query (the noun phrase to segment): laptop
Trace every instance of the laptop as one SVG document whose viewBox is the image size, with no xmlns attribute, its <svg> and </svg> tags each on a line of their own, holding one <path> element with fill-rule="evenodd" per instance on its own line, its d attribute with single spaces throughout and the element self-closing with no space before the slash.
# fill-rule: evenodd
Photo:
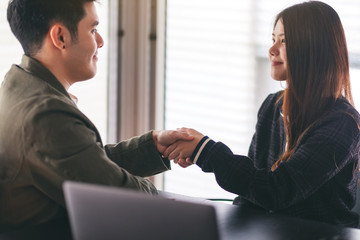
<svg viewBox="0 0 360 240">
<path fill-rule="evenodd" d="M 199 240 L 203 239 L 210 240 L 219 240 L 219 235 L 216 220 L 216 216 L 214 206 L 203 204 L 164 198 L 160 196 L 150 196 L 143 193 L 126 189 L 91 184 L 66 181 L 63 185 L 64 195 L 72 232 L 74 240 L 89 240 L 94 239 L 109 240 L 113 239 L 138 240 Z"/>
</svg>

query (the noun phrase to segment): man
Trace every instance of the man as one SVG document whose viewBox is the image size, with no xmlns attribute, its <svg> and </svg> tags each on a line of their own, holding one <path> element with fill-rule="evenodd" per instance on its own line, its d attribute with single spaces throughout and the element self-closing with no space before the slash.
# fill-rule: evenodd
<svg viewBox="0 0 360 240">
<path fill-rule="evenodd" d="M 65 205 L 62 190 L 63 180 L 72 180 L 135 189 L 152 194 L 156 194 L 156 188 L 147 180 L 143 178 L 169 169 L 170 165 L 169 160 L 161 158 L 161 154 L 168 145 L 179 139 L 193 139 L 189 135 L 174 131 L 152 131 L 138 137 L 112 145 L 103 145 L 97 129 L 91 122 L 77 107 L 67 90 L 74 83 L 92 78 L 96 74 L 97 53 L 104 43 L 96 28 L 99 23 L 93 0 L 11 0 L 8 7 L 8 21 L 13 32 L 22 45 L 25 54 L 20 65 L 13 65 L 4 80 L 0 93 L 0 225 L 16 227 L 41 223 L 65 215 Z"/>
</svg>

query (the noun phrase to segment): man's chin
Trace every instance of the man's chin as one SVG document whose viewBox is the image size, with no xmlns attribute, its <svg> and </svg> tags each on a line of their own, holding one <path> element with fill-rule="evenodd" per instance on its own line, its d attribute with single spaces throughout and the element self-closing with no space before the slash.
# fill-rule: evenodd
<svg viewBox="0 0 360 240">
<path fill-rule="evenodd" d="M 95 63 L 94 66 L 89 70 L 89 74 L 87 79 L 85 80 L 88 80 L 94 78 L 97 72 L 97 67 Z"/>
<path fill-rule="evenodd" d="M 87 75 L 88 76 L 84 76 L 82 79 L 78 79 L 77 83 L 78 82 L 80 82 L 89 80 L 95 77 L 96 73 L 96 71 L 92 73 Z"/>
</svg>

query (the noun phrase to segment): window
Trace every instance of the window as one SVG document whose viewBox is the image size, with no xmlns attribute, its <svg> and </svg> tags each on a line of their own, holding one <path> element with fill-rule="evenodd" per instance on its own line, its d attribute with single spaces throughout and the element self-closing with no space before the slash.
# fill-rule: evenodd
<svg viewBox="0 0 360 240">
<path fill-rule="evenodd" d="M 16 63 L 20 63 L 23 51 L 20 44 L 17 40 L 12 33 L 6 18 L 7 14 L 7 9 L 8 1 L 0 1 L 0 36 L 1 34 L 0 43 L 0 83 L 3 81 L 4 77 L 9 70 L 12 64 Z"/>
<path fill-rule="evenodd" d="M 168 0 L 166 9 L 165 80 L 165 110 L 164 117 L 166 130 L 184 126 L 193 128 L 207 135 L 217 141 L 222 141 L 231 148 L 234 153 L 241 154 L 247 154 L 248 149 L 255 126 L 257 110 L 264 99 L 269 93 L 280 90 L 284 87 L 270 78 L 270 66 L 268 62 L 268 49 L 271 43 L 271 36 L 273 24 L 276 14 L 286 7 L 303 1 L 291 1 L 277 0 L 273 1 L 259 0 L 246 1 L 228 0 L 221 1 L 209 0 Z M 183 169 L 172 164 L 173 170 L 165 174 L 164 181 L 164 190 L 189 195 L 203 197 L 219 197 L 231 198 L 235 196 L 223 190 L 217 185 L 213 174 L 204 173 L 196 166 Z M 360 90 L 358 80 L 360 76 L 359 62 L 360 22 L 360 3 L 353 0 L 344 1 L 336 0 L 327 1 L 338 13 L 342 20 L 348 41 L 351 64 L 351 76 L 353 87 L 353 93 L 356 105 L 360 107 Z"/>
<path fill-rule="evenodd" d="M 165 104 L 165 129 L 173 129 L 184 126 L 193 128 L 209 136 L 214 140 L 226 143 L 235 153 L 246 154 L 253 131 L 256 116 L 255 101 L 256 97 L 255 88 L 255 52 L 253 47 L 252 12 L 252 1 L 239 1 L 235 0 L 219 1 L 198 0 L 194 1 L 168 0 L 167 10 L 165 88 L 166 99 Z M 213 174 L 204 174 L 196 165 L 185 169 L 173 165 L 173 170 L 165 175 L 164 190 L 183 194 L 202 197 L 234 197 L 229 193 L 223 190 L 217 185 Z"/>
</svg>

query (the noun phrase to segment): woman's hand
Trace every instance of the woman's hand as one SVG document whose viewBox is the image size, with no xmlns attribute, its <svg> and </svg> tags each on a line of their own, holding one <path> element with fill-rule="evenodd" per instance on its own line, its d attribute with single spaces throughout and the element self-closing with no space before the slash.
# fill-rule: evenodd
<svg viewBox="0 0 360 240">
<path fill-rule="evenodd" d="M 176 163 L 178 164 L 182 167 L 187 167 L 193 164 L 192 163 L 190 159 L 190 158 L 199 142 L 204 136 L 204 135 L 193 129 L 185 128 L 180 128 L 182 129 L 177 129 L 178 131 L 189 135 L 193 137 L 193 139 L 187 141 L 179 140 L 175 142 L 166 148 L 166 149 L 163 153 L 164 157 L 166 157 L 172 160 L 173 159 L 175 164 Z"/>
<path fill-rule="evenodd" d="M 164 155 L 164 151 L 172 144 L 179 140 L 186 141 L 190 141 L 194 139 L 194 137 L 185 131 L 173 130 L 154 130 L 152 133 L 153 139 L 157 148 L 160 153 Z"/>
</svg>

